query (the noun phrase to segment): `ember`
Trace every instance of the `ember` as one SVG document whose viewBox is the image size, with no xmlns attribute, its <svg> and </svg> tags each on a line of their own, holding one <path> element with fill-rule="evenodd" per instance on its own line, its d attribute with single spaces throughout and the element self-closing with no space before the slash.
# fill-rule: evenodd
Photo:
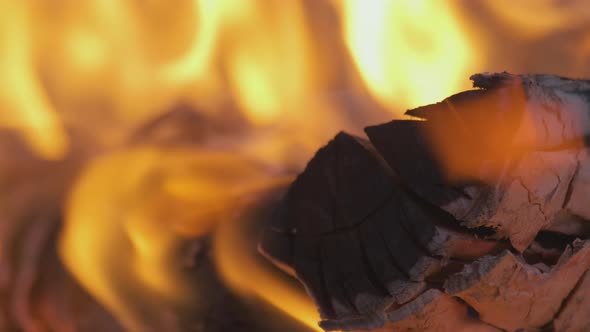
<svg viewBox="0 0 590 332">
<path fill-rule="evenodd" d="M 502 312 L 492 310 L 494 298 L 477 298 L 477 291 L 494 282 L 489 276 L 467 284 L 474 270 L 462 269 L 466 262 L 476 261 L 499 274 L 518 269 L 537 284 L 526 291 L 537 296 L 550 293 L 556 299 L 584 297 L 567 292 L 576 284 L 581 293 L 590 287 L 584 268 L 588 247 L 574 238 L 590 236 L 590 229 L 584 221 L 589 212 L 582 199 L 588 182 L 583 144 L 586 104 L 575 85 L 555 90 L 550 81 L 532 80 L 540 89 L 501 85 L 511 104 L 487 105 L 498 96 L 450 99 L 448 103 L 422 107 L 469 88 L 468 75 L 483 71 L 545 72 L 572 77 L 589 76 L 590 40 L 587 33 L 588 10 L 584 1 L 541 1 L 533 6 L 523 2 L 453 0 L 449 2 L 366 0 L 239 1 L 235 0 L 126 1 L 121 0 L 0 1 L 0 143 L 1 219 L 0 224 L 0 331 L 303 331 L 320 330 L 319 321 L 327 328 L 376 327 L 386 316 L 347 321 L 350 309 L 362 315 L 392 303 L 381 297 L 370 303 L 348 298 L 357 288 L 336 289 L 343 276 L 363 274 L 348 262 L 363 262 L 362 249 L 371 250 L 372 265 L 392 258 L 383 256 L 387 247 L 346 247 L 339 243 L 357 243 L 344 233 L 330 240 L 319 256 L 334 258 L 327 266 L 302 267 L 277 252 L 289 238 L 324 232 L 322 224 L 284 229 L 285 223 L 273 226 L 279 237 L 261 243 L 266 255 L 274 259 L 278 269 L 256 250 L 269 219 L 291 218 L 282 196 L 295 190 L 303 212 L 327 201 L 320 190 L 337 187 L 345 208 L 345 227 L 352 227 L 364 213 L 385 205 L 383 215 L 397 216 L 397 206 L 385 204 L 392 197 L 400 198 L 411 220 L 405 225 L 389 224 L 391 250 L 404 250 L 408 256 L 400 271 L 386 265 L 364 285 L 372 289 L 363 301 L 380 292 L 400 291 L 397 305 L 414 303 L 387 313 L 391 328 L 410 328 L 425 311 L 434 316 L 447 310 L 458 314 L 444 326 L 495 324 Z M 496 325 L 510 330 L 523 322 L 537 326 L 558 306 L 553 325 L 559 330 L 582 328 L 573 318 L 581 306 L 572 300 L 541 310 Z M 397 123 L 374 126 L 403 116 L 408 107 L 426 129 L 391 143 L 390 135 L 401 135 Z M 468 209 L 471 198 L 483 193 L 480 181 L 503 184 L 486 193 L 495 199 L 491 210 Z M 488 113 L 531 103 L 546 110 L 520 122 L 520 112 L 488 119 Z M 459 200 L 440 201 L 441 187 L 429 180 L 464 181 L 455 187 Z M 403 191 L 390 183 L 392 165 L 402 165 L 411 177 Z M 318 296 L 316 269 L 330 267 L 328 297 Z M 296 179 L 317 150 L 336 135 L 336 139 L 307 166 L 310 184 Z M 427 229 L 416 242 L 396 231 L 419 225 Z M 469 108 L 477 109 L 462 124 L 449 114 Z M 314 243 L 296 250 L 298 256 L 314 261 Z M 427 163 L 412 163 L 426 145 L 434 151 Z M 361 235 L 369 238 L 384 235 L 369 226 Z M 476 321 L 462 310 L 468 305 L 480 315 Z M 507 175 L 505 160 L 521 162 Z M 535 153 L 522 160 L 518 156 L 535 144 Z M 444 223 L 436 212 L 423 206 L 444 208 Z M 360 168 L 376 176 L 370 179 L 356 173 Z M 542 101 L 544 89 L 559 92 Z M 526 207 L 526 219 L 511 212 Z M 435 173 L 421 174 L 425 167 L 436 167 Z M 459 226 L 449 224 L 456 218 L 467 222 Z M 371 143 L 361 137 L 366 126 Z M 399 155 L 404 145 L 417 147 Z M 487 90 L 486 80 L 476 83 Z M 555 109 L 568 110 L 556 117 Z M 520 140 L 511 140 L 515 129 Z"/>
</svg>

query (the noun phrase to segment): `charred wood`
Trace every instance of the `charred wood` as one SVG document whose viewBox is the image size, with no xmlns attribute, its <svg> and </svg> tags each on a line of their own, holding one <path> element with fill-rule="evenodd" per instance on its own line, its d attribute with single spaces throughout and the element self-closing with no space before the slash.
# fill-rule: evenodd
<svg viewBox="0 0 590 332">
<path fill-rule="evenodd" d="M 590 82 L 547 75 L 486 74 L 472 75 L 475 89 L 454 95 L 439 103 L 410 110 L 406 114 L 420 119 L 402 120 L 365 128 L 369 140 L 341 133 L 320 150 L 294 182 L 270 222 L 261 242 L 261 251 L 279 266 L 299 279 L 317 305 L 323 320 L 319 325 L 327 330 L 422 331 L 454 331 L 537 330 L 551 327 L 557 330 L 579 330 L 588 324 L 586 315 L 577 316 L 587 290 L 587 271 L 590 266 L 589 246 L 582 240 L 588 236 L 590 213 L 586 200 L 590 189 L 590 164 L 585 143 L 590 135 Z"/>
</svg>

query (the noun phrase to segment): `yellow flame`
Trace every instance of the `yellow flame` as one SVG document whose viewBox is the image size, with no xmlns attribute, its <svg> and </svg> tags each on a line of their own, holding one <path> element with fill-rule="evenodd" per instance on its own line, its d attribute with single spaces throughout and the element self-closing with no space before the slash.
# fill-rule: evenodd
<svg viewBox="0 0 590 332">
<path fill-rule="evenodd" d="M 273 181 L 261 167 L 234 153 L 170 149 L 163 150 L 149 147 L 123 151 L 96 160 L 80 177 L 70 196 L 67 207 L 66 220 L 60 240 L 60 254 L 67 267 L 84 286 L 110 309 L 129 329 L 140 329 L 145 319 L 142 314 L 151 296 L 156 295 L 162 303 L 180 303 L 188 300 L 190 286 L 182 272 L 182 264 L 178 252 L 183 237 L 203 235 L 210 230 L 214 222 L 229 214 L 236 198 L 266 187 Z"/>
<path fill-rule="evenodd" d="M 115 145 L 134 128 L 179 100 L 188 100 L 205 113 L 213 113 L 226 106 L 228 97 L 233 98 L 248 121 L 255 126 L 274 126 L 279 119 L 290 132 L 286 136 L 283 129 L 274 130 L 268 135 L 250 137 L 242 149 L 249 154 L 279 166 L 290 158 L 301 164 L 339 125 L 338 119 L 326 115 L 329 107 L 321 98 L 315 99 L 320 87 L 311 56 L 309 35 L 301 2 L 289 2 L 282 5 L 266 1 L 184 1 L 170 7 L 166 2 L 150 1 L 139 7 L 128 1 L 106 0 L 69 4 L 55 17 L 39 14 L 40 26 L 46 25 L 50 30 L 41 36 L 48 42 L 58 46 L 57 52 L 44 56 L 43 63 L 52 79 L 52 93 L 65 125 L 83 129 L 103 143 Z M 80 177 L 72 191 L 67 206 L 66 221 L 60 242 L 60 254 L 66 265 L 83 286 L 114 313 L 128 329 L 140 329 L 145 326 L 145 312 L 149 296 L 155 296 L 167 304 L 184 301 L 188 286 L 177 266 L 176 251 L 185 237 L 193 237 L 210 231 L 214 221 L 225 218 L 234 197 L 263 188 L 273 182 L 271 176 L 239 158 L 222 154 L 147 148 L 120 151 L 93 161 Z M 309 317 L 315 306 L 299 291 L 296 310 Z M 84 117 L 78 114 L 80 106 L 92 105 L 96 101 L 109 107 Z M 158 13 L 168 16 L 169 21 L 193 23 L 163 29 Z M 256 294 L 278 305 L 269 293 L 257 289 Z M 323 111 L 313 118 L 326 121 L 310 121 L 303 115 Z M 262 278 L 265 272 L 252 265 L 252 272 Z M 272 289 L 278 292 L 281 285 L 268 279 Z M 40 78 L 31 76 L 28 80 L 36 83 Z"/>
<path fill-rule="evenodd" d="M 160 70 L 159 75 L 163 83 L 174 84 L 184 83 L 192 81 L 196 77 L 206 77 L 210 72 L 210 67 L 213 62 L 213 56 L 218 44 L 220 31 L 219 27 L 223 24 L 224 10 L 231 10 L 232 6 L 220 6 L 213 1 L 201 0 L 193 0 L 191 6 L 194 15 L 198 15 L 198 19 L 195 20 L 195 27 L 192 33 L 192 38 L 187 45 L 190 45 L 182 55 L 172 61 L 163 65 Z"/>
<path fill-rule="evenodd" d="M 307 34 L 301 4 L 297 2 L 289 2 L 277 7 L 274 17 L 265 14 L 257 3 L 250 1 L 241 5 L 242 21 L 239 27 L 247 29 L 235 33 L 232 37 L 232 46 L 233 50 L 228 61 L 233 86 L 242 106 L 257 124 L 267 124 L 277 120 L 286 108 L 305 96 L 313 94 L 317 88 L 311 72 L 307 41 Z M 286 38 L 288 43 L 280 42 Z"/>
<path fill-rule="evenodd" d="M 64 155 L 68 147 L 66 135 L 59 118 L 52 107 L 40 83 L 36 78 L 34 54 L 32 18 L 26 2 L 0 1 L 0 12 L 11 14 L 3 16 L 0 22 L 0 67 L 1 73 L 0 78 L 0 126 L 20 129 L 22 134 L 36 152 L 49 159 L 59 159 Z"/>
<path fill-rule="evenodd" d="M 474 53 L 455 16 L 449 2 L 420 0 L 414 1 L 382 0 L 346 0 L 342 2 L 344 18 L 344 28 L 345 40 L 368 87 L 381 102 L 393 109 L 400 107 L 412 107 L 435 102 L 464 87 L 465 77 L 468 76 Z"/>
<path fill-rule="evenodd" d="M 304 291 L 300 288 L 294 287 L 292 283 L 288 283 L 278 275 L 278 270 L 274 270 L 259 262 L 260 258 L 255 257 L 252 250 L 236 225 L 229 223 L 221 223 L 216 233 L 214 245 L 215 262 L 225 282 L 242 294 L 259 297 L 277 308 L 281 309 L 295 319 L 316 331 L 323 331 L 318 325 L 320 318 L 319 313 L 314 304 Z"/>
<path fill-rule="evenodd" d="M 67 151 L 68 138 L 63 127 L 79 129 L 96 141 L 107 146 L 118 145 L 135 128 L 180 101 L 193 104 L 202 113 L 214 113 L 227 108 L 228 100 L 234 101 L 251 124 L 267 126 L 290 120 L 309 130 L 331 132 L 340 125 L 333 118 L 330 124 L 300 120 L 319 112 L 326 113 L 330 106 L 318 97 L 327 78 L 314 62 L 312 40 L 306 22 L 303 3 L 297 2 L 276 3 L 271 1 L 199 0 L 181 0 L 171 6 L 166 1 L 146 1 L 139 5 L 132 1 L 107 0 L 78 2 L 70 0 L 57 7 L 42 1 L 29 0 L 19 3 L 4 1 L 0 4 L 6 15 L 0 25 L 0 69 L 3 73 L 1 99 L 6 115 L 0 119 L 0 125 L 17 127 L 42 156 L 55 159 Z M 42 82 L 41 73 L 50 80 Z M 48 87 L 51 93 L 49 99 L 46 91 Z"/>
</svg>

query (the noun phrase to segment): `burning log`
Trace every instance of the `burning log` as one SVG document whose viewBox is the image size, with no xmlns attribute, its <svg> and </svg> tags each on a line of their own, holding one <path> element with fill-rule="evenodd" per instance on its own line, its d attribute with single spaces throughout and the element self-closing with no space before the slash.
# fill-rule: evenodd
<svg viewBox="0 0 590 332">
<path fill-rule="evenodd" d="M 590 81 L 574 80 L 548 75 L 515 75 L 502 73 L 473 75 L 471 79 L 477 89 L 456 94 L 439 103 L 407 111 L 419 120 L 398 120 L 365 129 L 369 140 L 341 133 L 319 151 L 291 186 L 265 233 L 260 245 L 261 252 L 302 282 L 318 307 L 322 318 L 320 326 L 326 330 L 358 330 L 399 331 L 416 329 L 434 331 L 448 330 L 485 331 L 551 328 L 558 330 L 577 330 L 590 324 L 589 318 L 578 314 L 588 290 L 587 270 L 590 266 L 589 243 L 575 238 L 586 238 L 590 213 L 586 203 L 590 173 L 590 163 L 584 142 L 590 134 Z"/>
</svg>

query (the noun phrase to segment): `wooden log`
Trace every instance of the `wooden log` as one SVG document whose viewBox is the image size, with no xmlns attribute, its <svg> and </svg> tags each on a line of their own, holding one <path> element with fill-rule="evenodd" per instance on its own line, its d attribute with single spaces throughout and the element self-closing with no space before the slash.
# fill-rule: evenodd
<svg viewBox="0 0 590 332">
<path fill-rule="evenodd" d="M 492 189 L 485 189 L 485 197 L 480 198 L 485 202 L 480 204 L 475 208 L 468 208 L 464 205 L 451 203 L 444 208 L 464 222 L 462 224 L 468 227 L 488 226 L 496 229 L 496 236 L 509 238 L 514 248 L 520 251 L 525 250 L 532 242 L 539 231 L 547 228 L 556 221 L 556 218 L 566 203 L 566 197 L 578 163 L 577 156 L 578 150 L 567 150 L 563 151 L 553 151 L 531 152 L 521 157 L 506 175 L 502 178 L 500 183 Z"/>
<path fill-rule="evenodd" d="M 260 247 L 261 252 L 302 282 L 318 306 L 324 329 L 393 331 L 417 329 L 437 331 L 447 329 L 516 330 L 565 325 L 576 305 L 566 300 L 590 266 L 589 246 L 584 242 L 572 242 L 573 238 L 590 236 L 590 212 L 586 203 L 590 176 L 590 159 L 585 143 L 590 135 L 590 82 L 545 75 L 515 75 L 502 73 L 472 75 L 475 89 L 452 96 L 439 103 L 418 108 L 407 112 L 420 120 L 399 120 L 365 128 L 369 141 L 341 133 L 319 151 L 291 186 L 264 235 Z M 475 314 L 466 316 L 466 309 Z M 467 305 L 456 301 L 462 298 Z"/>
<path fill-rule="evenodd" d="M 418 296 L 426 287 L 427 282 L 435 280 L 453 258 L 468 259 L 499 251 L 505 244 L 482 239 L 459 228 L 452 217 L 422 201 L 398 182 L 392 171 L 367 140 L 341 133 L 315 156 L 304 171 L 294 182 L 276 213 L 261 243 L 261 250 L 281 267 L 299 278 L 319 306 L 322 317 L 332 320 L 354 321 L 366 328 L 385 323 L 377 314 L 393 303 L 404 303 Z"/>
<path fill-rule="evenodd" d="M 468 307 L 454 298 L 436 289 L 429 289 L 410 302 L 400 306 L 392 306 L 373 319 L 380 322 L 378 327 L 374 328 L 364 322 L 352 319 L 337 321 L 323 321 L 320 325 L 327 330 L 336 330 L 365 329 L 369 328 L 375 332 L 400 331 L 454 331 L 495 332 L 499 332 L 499 329 L 484 323 L 470 316 Z"/>
<path fill-rule="evenodd" d="M 498 332 L 501 330 L 486 324 L 471 316 L 468 307 L 454 298 L 436 289 L 430 289 L 411 302 L 399 308 L 387 313 L 387 323 L 379 331 L 451 331 Z"/>
<path fill-rule="evenodd" d="M 410 110 L 407 114 L 422 118 L 427 121 L 396 121 L 366 128 L 369 138 L 383 157 L 405 183 L 421 197 L 451 214 L 465 226 L 473 228 L 484 226 L 494 228 L 498 237 L 508 237 L 515 248 L 523 252 L 540 230 L 553 227 L 557 221 L 564 222 L 572 218 L 557 218 L 565 213 L 587 218 L 589 212 L 580 201 L 584 184 L 590 176 L 587 153 L 582 143 L 590 131 L 590 85 L 589 81 L 569 80 L 548 75 L 528 75 L 518 76 L 504 73 L 473 75 L 474 86 L 481 89 L 463 92 L 450 97 L 439 103 Z"/>
<path fill-rule="evenodd" d="M 555 331 L 567 332 L 584 331 L 590 330 L 590 274 L 587 270 L 565 302 L 553 323 L 552 326 Z"/>
<path fill-rule="evenodd" d="M 423 279 L 421 273 L 436 264 L 435 260 L 425 255 L 398 223 L 388 223 L 382 222 L 399 214 L 395 204 L 391 204 L 395 189 L 387 167 L 368 146 L 366 141 L 341 133 L 315 156 L 306 169 L 296 180 L 287 194 L 283 205 L 278 211 L 270 230 L 262 241 L 261 248 L 283 266 L 287 266 L 303 281 L 311 295 L 318 304 L 323 317 L 348 317 L 362 315 L 388 305 L 391 300 L 389 293 L 402 294 L 413 293 L 410 289 L 423 288 L 410 280 L 410 273 L 416 281 Z M 388 243 L 373 236 L 386 233 L 397 240 L 388 248 Z M 370 253 L 386 255 L 388 264 L 376 262 Z M 376 219 L 380 223 L 364 227 L 363 219 Z M 378 269 L 380 278 L 386 278 L 385 282 L 376 278 L 372 268 Z M 275 237 L 286 240 L 279 248 Z M 369 233 L 371 242 L 366 242 Z M 409 271 L 415 266 L 420 266 L 413 271 Z M 367 174 L 371 178 L 363 181 Z M 363 298 L 356 298 L 361 293 Z"/>
<path fill-rule="evenodd" d="M 567 248 L 557 265 L 550 272 L 543 272 L 538 269 L 527 264 L 508 251 L 496 256 L 486 256 L 465 267 L 463 271 L 450 277 L 445 284 L 445 290 L 448 294 L 461 298 L 478 312 L 481 320 L 499 328 L 510 331 L 525 329 L 540 328 L 551 322 L 559 310 L 563 302 L 590 266 L 590 242 L 579 241 L 574 243 L 574 247 Z"/>
<path fill-rule="evenodd" d="M 590 156 L 589 151 L 586 149 L 581 151 L 577 156 L 577 167 L 569 187 L 569 195 L 567 200 L 564 205 L 564 207 L 568 215 L 576 216 L 586 220 L 590 220 L 590 206 L 587 202 L 588 188 L 590 188 Z"/>
</svg>

